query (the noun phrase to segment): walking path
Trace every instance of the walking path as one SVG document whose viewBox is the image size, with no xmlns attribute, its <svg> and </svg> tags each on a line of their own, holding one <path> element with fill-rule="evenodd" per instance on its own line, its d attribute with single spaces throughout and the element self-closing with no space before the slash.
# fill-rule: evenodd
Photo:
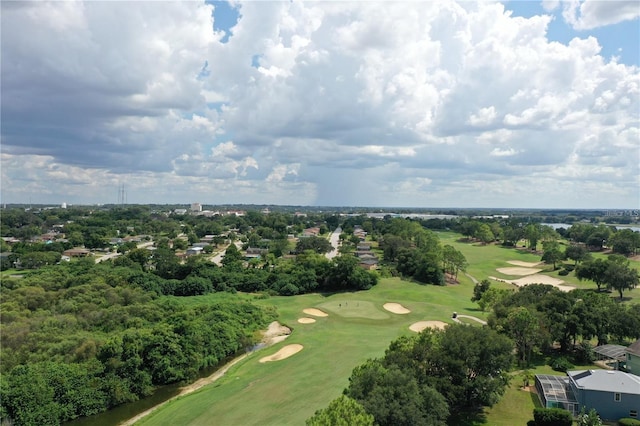
<svg viewBox="0 0 640 426">
<path fill-rule="evenodd" d="M 339 246 L 339 237 L 343 230 L 339 227 L 334 230 L 329 239 L 330 242 L 333 247 L 333 250 L 325 254 L 326 257 L 331 260 L 332 259 L 339 254 L 338 250 Z"/>
<path fill-rule="evenodd" d="M 470 319 L 479 323 L 486 326 L 487 322 L 479 318 L 473 316 L 465 315 L 460 315 L 460 314 L 455 317 L 457 318 L 452 318 L 454 322 L 463 323 L 458 319 L 461 318 L 465 318 Z"/>
</svg>

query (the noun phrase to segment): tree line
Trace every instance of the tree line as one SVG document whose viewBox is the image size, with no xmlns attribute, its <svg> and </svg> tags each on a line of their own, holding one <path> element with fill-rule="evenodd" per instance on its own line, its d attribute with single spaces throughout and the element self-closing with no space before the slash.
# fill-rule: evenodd
<svg viewBox="0 0 640 426">
<path fill-rule="evenodd" d="M 44 268 L 24 278 L 3 280 L 0 311 L 2 346 L 0 354 L 0 417 L 17 425 L 54 425 L 78 417 L 99 413 L 119 404 L 149 395 L 157 386 L 193 380 L 202 368 L 216 365 L 228 357 L 253 345 L 257 338 L 257 331 L 265 328 L 277 315 L 272 308 L 259 307 L 230 295 L 216 302 L 185 304 L 174 298 L 162 298 L 128 282 L 138 273 L 128 268 L 80 262 Z"/>
</svg>

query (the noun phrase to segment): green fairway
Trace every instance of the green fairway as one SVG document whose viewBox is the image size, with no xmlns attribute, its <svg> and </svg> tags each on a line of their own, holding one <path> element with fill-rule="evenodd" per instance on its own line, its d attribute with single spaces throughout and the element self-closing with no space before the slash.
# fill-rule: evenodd
<svg viewBox="0 0 640 426">
<path fill-rule="evenodd" d="M 137 423 L 143 425 L 302 425 L 317 409 L 324 408 L 342 392 L 354 367 L 373 357 L 381 357 L 391 341 L 404 334 L 413 334 L 408 327 L 418 321 L 437 320 L 452 323 L 451 315 L 454 311 L 486 320 L 487 313 L 481 312 L 476 304 L 470 301 L 474 284 L 470 278 L 460 273 L 460 284 L 444 286 L 421 285 L 396 279 L 384 279 L 371 290 L 351 293 L 311 294 L 289 297 L 265 297 L 243 294 L 239 296 L 265 306 L 275 306 L 279 315 L 279 321 L 294 331 L 285 341 L 253 353 L 230 369 L 222 378 L 192 394 L 173 400 Z M 539 262 L 540 256 L 526 251 L 492 245 L 487 246 L 458 242 L 459 234 L 439 233 L 443 244 L 451 244 L 465 255 L 469 263 L 468 273 L 479 281 L 493 275 L 509 279 L 518 278 L 501 275 L 495 269 L 508 266 L 507 261 Z M 529 420 L 536 400 L 535 395 L 520 390 L 515 381 L 499 404 L 487 411 L 483 425 L 524 424 Z M 301 344 L 303 350 L 281 361 L 259 363 L 260 358 L 272 355 L 289 344 Z M 307 308 L 317 308 L 327 313 L 328 317 L 314 317 L 316 322 L 309 324 L 297 323 L 299 318 L 313 316 L 302 312 Z M 213 294 L 199 297 L 175 299 L 183 303 L 199 303 L 235 295 Z M 388 302 L 395 302 L 410 310 L 408 314 L 396 314 L 386 311 L 382 306 Z M 512 284 L 491 282 L 497 288 L 515 288 Z M 591 283 L 577 283 L 584 288 L 595 288 Z M 624 293 L 637 297 L 640 290 Z"/>
<path fill-rule="evenodd" d="M 471 243 L 460 241 L 461 235 L 453 232 L 438 232 L 437 234 L 443 244 L 448 244 L 463 253 L 469 264 L 467 272 L 478 280 L 487 279 L 491 277 L 510 280 L 514 280 L 523 277 L 503 274 L 495 269 L 512 266 L 507 261 L 541 262 L 541 255 L 533 253 L 522 248 L 514 248 L 497 245 L 485 245 L 475 242 Z M 574 271 L 565 276 L 559 275 L 560 269 L 553 271 L 552 266 L 542 263 L 535 268 L 543 270 L 539 273 L 563 280 L 567 285 L 582 289 L 596 289 L 594 282 L 577 280 Z M 640 300 L 640 287 L 630 291 L 624 291 L 625 300 Z M 501 283 L 491 280 L 493 286 L 497 288 L 514 288 L 513 285 Z M 631 267 L 640 270 L 640 262 L 631 260 Z M 594 258 L 606 258 L 606 254 L 598 253 L 593 253 Z M 617 292 L 612 292 L 611 296 L 617 299 Z"/>
<path fill-rule="evenodd" d="M 379 285 L 368 291 L 352 293 L 341 293 L 325 296 L 316 294 L 293 297 L 276 297 L 254 301 L 259 304 L 276 305 L 280 314 L 280 322 L 293 329 L 292 335 L 282 343 L 257 351 L 231 369 L 223 378 L 193 394 L 171 402 L 144 419 L 139 424 L 159 425 L 168 424 L 194 425 L 207 424 L 242 425 L 268 425 L 302 424 L 318 409 L 323 408 L 347 386 L 352 369 L 369 358 L 382 356 L 390 341 L 403 334 L 412 334 L 408 327 L 415 322 L 425 320 L 439 320 L 451 323 L 451 314 L 454 310 L 484 317 L 469 300 L 472 290 L 472 283 L 444 287 L 424 286 L 395 279 L 383 279 Z M 302 344 L 304 349 L 291 357 L 278 362 L 260 363 L 260 358 L 271 355 L 288 344 Z M 303 308 L 317 307 L 330 315 L 317 318 L 314 324 L 299 324 L 296 319 L 305 316 Z M 385 302 L 398 302 L 411 311 L 407 314 L 393 314 L 382 307 Z"/>
</svg>

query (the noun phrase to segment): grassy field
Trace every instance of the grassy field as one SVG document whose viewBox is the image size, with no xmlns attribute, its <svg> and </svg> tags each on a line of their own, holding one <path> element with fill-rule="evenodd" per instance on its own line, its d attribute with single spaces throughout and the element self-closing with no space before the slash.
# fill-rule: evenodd
<svg viewBox="0 0 640 426">
<path fill-rule="evenodd" d="M 141 425 L 301 425 L 318 409 L 326 407 L 330 401 L 339 396 L 348 383 L 352 369 L 369 358 L 382 356 L 390 341 L 404 334 L 412 334 L 408 327 L 416 321 L 438 320 L 450 323 L 452 311 L 485 319 L 486 314 L 478 310 L 477 305 L 470 301 L 473 285 L 471 279 L 461 274 L 460 284 L 443 287 L 420 285 L 395 279 L 382 279 L 379 285 L 368 291 L 322 295 L 312 294 L 293 297 L 275 297 L 260 299 L 250 295 L 242 295 L 258 304 L 275 306 L 279 314 L 279 321 L 293 329 L 291 336 L 282 343 L 255 352 L 234 366 L 219 380 L 190 395 L 172 401 L 137 423 Z M 537 263 L 539 255 L 497 246 L 483 246 L 457 242 L 459 235 L 448 233 L 439 233 L 443 244 L 451 244 L 463 253 L 469 262 L 468 272 L 477 279 L 501 275 L 494 269 L 506 266 L 509 259 Z M 491 425 L 524 425 L 531 417 L 538 398 L 533 394 L 520 390 L 521 381 L 516 372 L 511 386 L 499 404 L 485 411 L 483 419 L 467 422 L 468 426 Z M 259 363 L 260 358 L 271 355 L 288 344 L 301 344 L 305 349 L 291 357 L 277 362 Z M 296 319 L 305 316 L 303 309 L 312 307 L 319 308 L 330 315 L 311 324 L 299 324 Z M 390 313 L 381 307 L 387 302 L 397 302 L 412 311 L 408 314 L 402 315 Z M 183 303 L 219 300 L 223 295 L 215 294 L 196 298 L 182 298 Z M 549 368 L 542 363 L 533 372 L 549 373 Z M 511 284 L 493 283 L 497 288 L 513 288 Z M 632 294 L 638 301 L 640 290 L 636 289 Z M 586 288 L 595 288 L 592 284 L 581 283 Z"/>
<path fill-rule="evenodd" d="M 274 297 L 254 302 L 261 304 L 276 305 L 281 322 L 293 329 L 292 335 L 284 342 L 256 352 L 230 370 L 225 377 L 193 394 L 172 402 L 138 423 L 144 425 L 207 424 L 242 425 L 300 425 L 318 409 L 326 407 L 331 400 L 339 396 L 348 383 L 348 378 L 353 368 L 369 358 L 382 356 L 390 341 L 404 334 L 413 334 L 408 328 L 412 323 L 423 320 L 439 320 L 451 323 L 452 310 L 484 318 L 469 299 L 472 291 L 472 283 L 445 287 L 423 286 L 394 279 L 383 279 L 380 284 L 370 291 L 327 295 L 316 294 L 293 297 Z M 303 345 L 303 350 L 289 358 L 278 362 L 260 363 L 259 359 L 274 353 L 283 346 L 296 343 Z M 328 313 L 329 317 L 319 318 L 312 324 L 298 324 L 297 319 L 305 315 L 302 310 L 309 307 L 316 307 Z M 412 312 L 402 315 L 390 313 L 381 307 L 385 302 L 399 302 Z"/>
<path fill-rule="evenodd" d="M 443 244 L 449 244 L 464 254 L 469 264 L 467 272 L 479 280 L 485 279 L 491 276 L 503 279 L 515 280 L 522 277 L 502 274 L 495 269 L 511 266 L 506 262 L 509 260 L 515 260 L 527 262 L 540 262 L 541 256 L 524 249 L 509 248 L 498 245 L 483 245 L 479 243 L 460 242 L 461 235 L 451 232 L 439 232 L 438 235 Z M 544 269 L 541 273 L 564 281 L 568 285 L 584 289 L 596 289 L 596 285 L 589 281 L 579 281 L 573 272 L 566 276 L 559 276 L 560 269 L 553 271 L 552 265 L 541 264 L 537 269 Z M 640 287 L 630 291 L 625 291 L 624 296 L 626 300 L 640 301 Z M 498 288 L 514 288 L 509 285 L 505 286 L 492 280 L 492 285 Z M 631 260 L 631 267 L 640 270 L 640 262 Z M 606 254 L 598 253 L 593 253 L 594 258 L 606 258 Z M 617 298 L 617 292 L 612 292 L 612 297 Z"/>
</svg>

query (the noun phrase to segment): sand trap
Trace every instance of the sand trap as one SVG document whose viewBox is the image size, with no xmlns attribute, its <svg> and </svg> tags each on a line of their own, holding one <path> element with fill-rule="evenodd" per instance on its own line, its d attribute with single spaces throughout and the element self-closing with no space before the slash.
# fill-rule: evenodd
<svg viewBox="0 0 640 426">
<path fill-rule="evenodd" d="M 419 321 L 409 326 L 409 330 L 416 332 L 420 332 L 426 329 L 427 328 L 444 329 L 444 327 L 448 325 L 447 323 L 440 321 Z"/>
<path fill-rule="evenodd" d="M 385 303 L 383 306 L 384 309 L 395 314 L 407 314 L 411 312 L 411 311 L 400 304 L 396 303 Z"/>
<path fill-rule="evenodd" d="M 538 266 L 538 265 L 543 262 L 527 262 L 515 260 L 511 260 L 506 262 L 512 265 L 524 267 L 533 267 Z"/>
<path fill-rule="evenodd" d="M 503 268 L 497 268 L 496 270 L 501 273 L 506 275 L 523 276 L 539 273 L 541 269 L 530 268 L 524 267 L 507 267 Z"/>
<path fill-rule="evenodd" d="M 267 345 L 272 345 L 280 342 L 286 339 L 291 333 L 291 329 L 281 324 L 277 321 L 273 321 L 269 326 L 267 330 L 263 332 L 262 341 L 264 343 Z"/>
<path fill-rule="evenodd" d="M 304 313 L 310 315 L 318 317 L 326 317 L 329 315 L 328 314 L 318 309 L 314 308 L 308 308 L 303 310 Z"/>
<path fill-rule="evenodd" d="M 505 282 L 519 286 L 523 286 L 531 284 L 544 284 L 551 285 L 558 288 L 560 291 L 568 292 L 575 289 L 575 287 L 567 285 L 564 285 L 564 281 L 560 279 L 541 274 L 535 274 L 514 280 L 510 280 L 502 279 L 494 277 L 488 277 L 491 279 L 497 281 Z"/>
<path fill-rule="evenodd" d="M 260 363 L 283 360 L 299 352 L 303 349 L 303 346 L 299 344 L 291 344 L 293 345 L 288 345 L 282 348 L 274 354 L 270 356 L 264 357 L 259 360 Z"/>
<path fill-rule="evenodd" d="M 315 323 L 316 321 L 315 319 L 306 317 L 302 317 L 298 319 L 298 322 L 302 324 L 308 324 Z"/>
</svg>

